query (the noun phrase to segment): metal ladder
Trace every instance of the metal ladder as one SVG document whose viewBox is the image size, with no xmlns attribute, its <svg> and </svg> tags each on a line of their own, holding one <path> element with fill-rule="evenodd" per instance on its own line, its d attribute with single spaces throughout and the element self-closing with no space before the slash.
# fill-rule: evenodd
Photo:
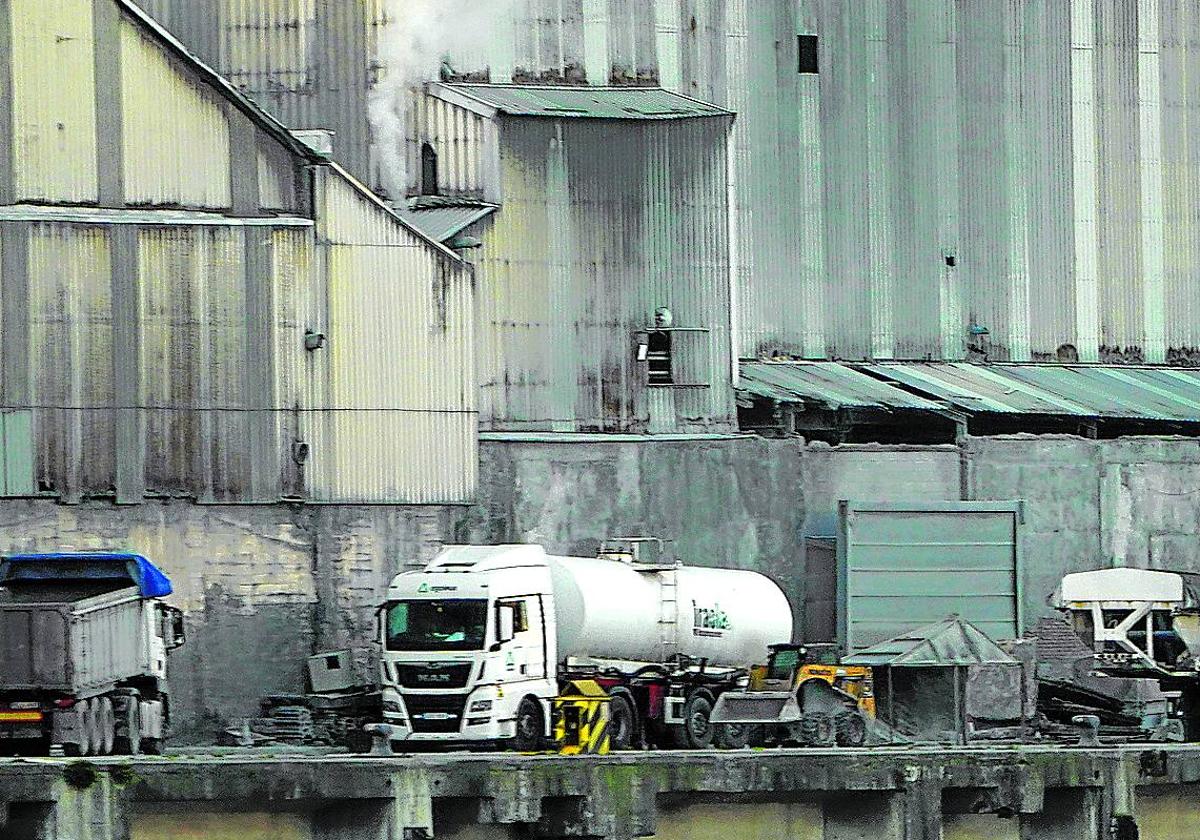
<svg viewBox="0 0 1200 840">
<path fill-rule="evenodd" d="M 660 598 L 661 602 L 659 623 L 660 635 L 661 661 L 666 662 L 678 653 L 678 633 L 677 629 L 678 617 L 677 582 L 675 570 L 664 570 L 660 573 Z"/>
</svg>

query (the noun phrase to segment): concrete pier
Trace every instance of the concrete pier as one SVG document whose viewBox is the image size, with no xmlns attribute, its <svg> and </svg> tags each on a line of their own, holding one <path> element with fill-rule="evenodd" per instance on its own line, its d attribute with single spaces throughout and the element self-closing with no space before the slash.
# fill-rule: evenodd
<svg viewBox="0 0 1200 840">
<path fill-rule="evenodd" d="M 1193 837 L 1200 820 L 1200 746 L 1098 749 L 1035 747 L 949 750 L 746 750 L 730 752 L 655 752 L 596 757 L 449 754 L 392 758 L 230 755 L 88 762 L 53 759 L 0 761 L 0 836 L 8 840 L 163 840 L 201 836 L 209 840 L 358 840 L 418 840 L 422 838 L 658 838 L 787 840 L 929 840 L 979 838 L 1037 838 L 1043 840 L 1172 840 Z"/>
</svg>

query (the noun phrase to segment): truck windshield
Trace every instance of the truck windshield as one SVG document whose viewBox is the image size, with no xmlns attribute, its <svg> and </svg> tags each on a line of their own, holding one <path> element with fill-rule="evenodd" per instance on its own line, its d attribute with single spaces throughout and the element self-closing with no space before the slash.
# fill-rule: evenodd
<svg viewBox="0 0 1200 840">
<path fill-rule="evenodd" d="M 385 630 L 387 650 L 393 651 L 482 650 L 487 620 L 487 601 L 482 599 L 456 600 L 411 600 L 392 603 L 387 608 Z"/>
</svg>

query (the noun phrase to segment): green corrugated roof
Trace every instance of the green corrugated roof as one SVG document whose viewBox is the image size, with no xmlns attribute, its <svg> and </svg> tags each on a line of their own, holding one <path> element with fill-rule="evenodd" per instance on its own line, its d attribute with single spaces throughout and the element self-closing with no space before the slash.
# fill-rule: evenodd
<svg viewBox="0 0 1200 840">
<path fill-rule="evenodd" d="M 864 371 L 946 402 L 967 413 L 1034 414 L 1105 418 L 1200 422 L 1200 370 L 1146 366 L 1043 364 L 889 363 L 860 365 Z"/>
<path fill-rule="evenodd" d="M 741 391 L 782 402 L 813 403 L 831 408 L 854 407 L 901 409 L 954 410 L 964 414 L 1014 414 L 1200 423 L 1200 370 L 1149 366 L 1064 364 L 999 364 L 904 362 L 856 363 L 830 362 L 776 362 L 750 361 L 741 363 Z"/>
<path fill-rule="evenodd" d="M 530 117 L 654 120 L 734 116 L 731 111 L 660 88 L 626 87 L 496 85 L 488 84 L 444 83 L 429 86 L 430 92 L 436 95 L 442 90 L 452 91 L 506 115 Z"/>
<path fill-rule="evenodd" d="M 756 361 L 741 363 L 739 390 L 758 396 L 782 402 L 813 403 L 830 409 L 851 408 L 906 409 L 943 410 L 941 405 L 903 391 L 838 362 L 776 362 Z"/>
<path fill-rule="evenodd" d="M 844 664 L 853 665 L 904 667 L 959 666 L 986 664 L 1016 664 L 1017 660 L 1003 650 L 983 632 L 958 616 L 952 616 L 945 619 L 867 648 L 844 659 Z"/>
</svg>

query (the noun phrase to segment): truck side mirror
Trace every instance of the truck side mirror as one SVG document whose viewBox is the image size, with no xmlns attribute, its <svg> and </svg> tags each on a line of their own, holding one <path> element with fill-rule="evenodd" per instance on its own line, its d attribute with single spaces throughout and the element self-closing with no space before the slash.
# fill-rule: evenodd
<svg viewBox="0 0 1200 840">
<path fill-rule="evenodd" d="M 515 633 L 515 608 L 511 605 L 502 605 L 497 607 L 497 638 L 500 643 L 511 641 L 514 637 Z"/>
<path fill-rule="evenodd" d="M 171 639 L 167 648 L 172 650 L 180 647 L 184 644 L 186 637 L 184 615 L 181 610 L 174 608 L 169 608 L 169 616 L 171 624 Z"/>
</svg>

